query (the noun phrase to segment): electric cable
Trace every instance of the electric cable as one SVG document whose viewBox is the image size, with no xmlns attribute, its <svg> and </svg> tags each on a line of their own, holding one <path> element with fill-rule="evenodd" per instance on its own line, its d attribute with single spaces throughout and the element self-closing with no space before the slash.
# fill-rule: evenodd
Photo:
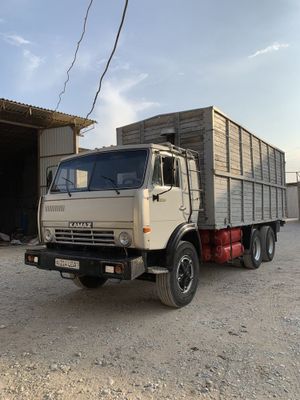
<svg viewBox="0 0 300 400">
<path fill-rule="evenodd" d="M 59 98 L 55 109 L 54 111 L 55 113 L 58 109 L 62 100 L 62 97 L 65 93 L 67 85 L 70 79 L 70 72 L 74 65 L 76 61 L 79 48 L 85 34 L 86 30 L 86 26 L 89 14 L 89 12 L 94 0 L 90 0 L 90 2 L 87 8 L 86 13 L 84 19 L 83 27 L 81 35 L 77 43 L 77 44 L 73 59 L 66 73 L 67 74 L 67 78 L 64 83 L 63 89 L 62 90 L 59 94 Z"/>
<path fill-rule="evenodd" d="M 120 35 L 124 22 L 126 14 L 128 4 L 128 0 L 125 0 L 125 4 L 124 7 L 120 24 L 117 33 L 112 51 L 109 57 L 104 70 L 100 78 L 98 88 L 95 95 L 90 111 L 87 114 L 85 118 L 87 120 L 93 111 L 96 104 L 97 99 L 102 87 L 102 83 L 103 79 L 107 72 L 112 59 L 116 50 L 118 43 Z"/>
</svg>

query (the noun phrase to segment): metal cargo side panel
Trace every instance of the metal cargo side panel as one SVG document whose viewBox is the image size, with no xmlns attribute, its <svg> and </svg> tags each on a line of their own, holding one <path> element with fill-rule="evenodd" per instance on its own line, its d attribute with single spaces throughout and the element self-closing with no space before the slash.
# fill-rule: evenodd
<svg viewBox="0 0 300 400">
<path fill-rule="evenodd" d="M 54 128 L 44 130 L 40 132 L 39 139 L 39 159 L 40 157 L 39 165 L 40 169 L 39 170 L 40 175 L 39 179 L 40 185 L 40 195 L 46 194 L 46 182 L 47 170 L 49 167 L 53 167 L 57 166 L 60 161 L 62 157 L 76 153 L 78 151 L 77 140 L 76 134 L 72 128 L 68 126 L 64 127 Z"/>
<path fill-rule="evenodd" d="M 277 188 L 277 214 L 279 219 L 283 219 L 284 218 L 283 211 L 284 210 L 283 205 L 283 190 L 281 188 Z"/>
<path fill-rule="evenodd" d="M 284 153 L 280 150 L 263 141 L 226 116 L 214 107 L 213 118 L 213 150 L 214 192 L 215 204 L 214 227 L 219 228 L 260 223 L 285 218 L 285 198 L 286 194 L 285 183 L 285 168 Z"/>
</svg>

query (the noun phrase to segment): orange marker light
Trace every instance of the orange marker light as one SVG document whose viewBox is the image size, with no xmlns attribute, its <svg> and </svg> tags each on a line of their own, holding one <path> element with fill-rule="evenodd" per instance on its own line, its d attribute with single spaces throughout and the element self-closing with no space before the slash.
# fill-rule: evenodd
<svg viewBox="0 0 300 400">
<path fill-rule="evenodd" d="M 143 227 L 143 233 L 150 233 L 151 231 L 151 227 L 147 226 L 145 227 Z"/>
</svg>

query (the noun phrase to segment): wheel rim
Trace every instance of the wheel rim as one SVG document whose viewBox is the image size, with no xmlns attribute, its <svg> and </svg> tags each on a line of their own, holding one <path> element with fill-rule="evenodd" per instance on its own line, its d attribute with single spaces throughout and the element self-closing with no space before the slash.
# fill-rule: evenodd
<svg viewBox="0 0 300 400">
<path fill-rule="evenodd" d="M 273 238 L 271 234 L 269 234 L 267 242 L 267 246 L 268 252 L 271 256 L 272 255 L 274 248 L 274 243 Z"/>
<path fill-rule="evenodd" d="M 182 293 L 187 293 L 190 289 L 191 288 L 194 277 L 194 268 L 193 261 L 191 257 L 187 255 L 183 255 L 178 263 L 177 268 L 176 275 L 177 281 L 179 288 Z"/>
<path fill-rule="evenodd" d="M 259 238 L 260 237 L 255 237 L 253 243 L 253 256 L 256 262 L 257 260 L 257 263 L 260 259 L 261 253 L 261 242 Z"/>
</svg>

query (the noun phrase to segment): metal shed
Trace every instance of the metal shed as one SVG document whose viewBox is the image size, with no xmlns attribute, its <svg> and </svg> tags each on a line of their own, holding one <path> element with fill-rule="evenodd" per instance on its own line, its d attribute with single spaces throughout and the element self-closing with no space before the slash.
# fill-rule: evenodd
<svg viewBox="0 0 300 400">
<path fill-rule="evenodd" d="M 287 217 L 290 218 L 295 218 L 299 219 L 300 215 L 299 211 L 300 209 L 300 182 L 294 182 L 290 183 L 287 183 Z"/>
<path fill-rule="evenodd" d="M 91 125 L 94 121 L 87 119 L 5 99 L 0 99 L 0 179 L 1 183 L 0 204 L 0 231 L 10 235 L 17 230 L 29 235 L 36 233 L 36 212 L 39 196 L 45 194 L 47 185 L 46 178 L 49 168 L 55 167 L 63 156 L 79 152 L 78 141 L 81 130 Z"/>
</svg>

